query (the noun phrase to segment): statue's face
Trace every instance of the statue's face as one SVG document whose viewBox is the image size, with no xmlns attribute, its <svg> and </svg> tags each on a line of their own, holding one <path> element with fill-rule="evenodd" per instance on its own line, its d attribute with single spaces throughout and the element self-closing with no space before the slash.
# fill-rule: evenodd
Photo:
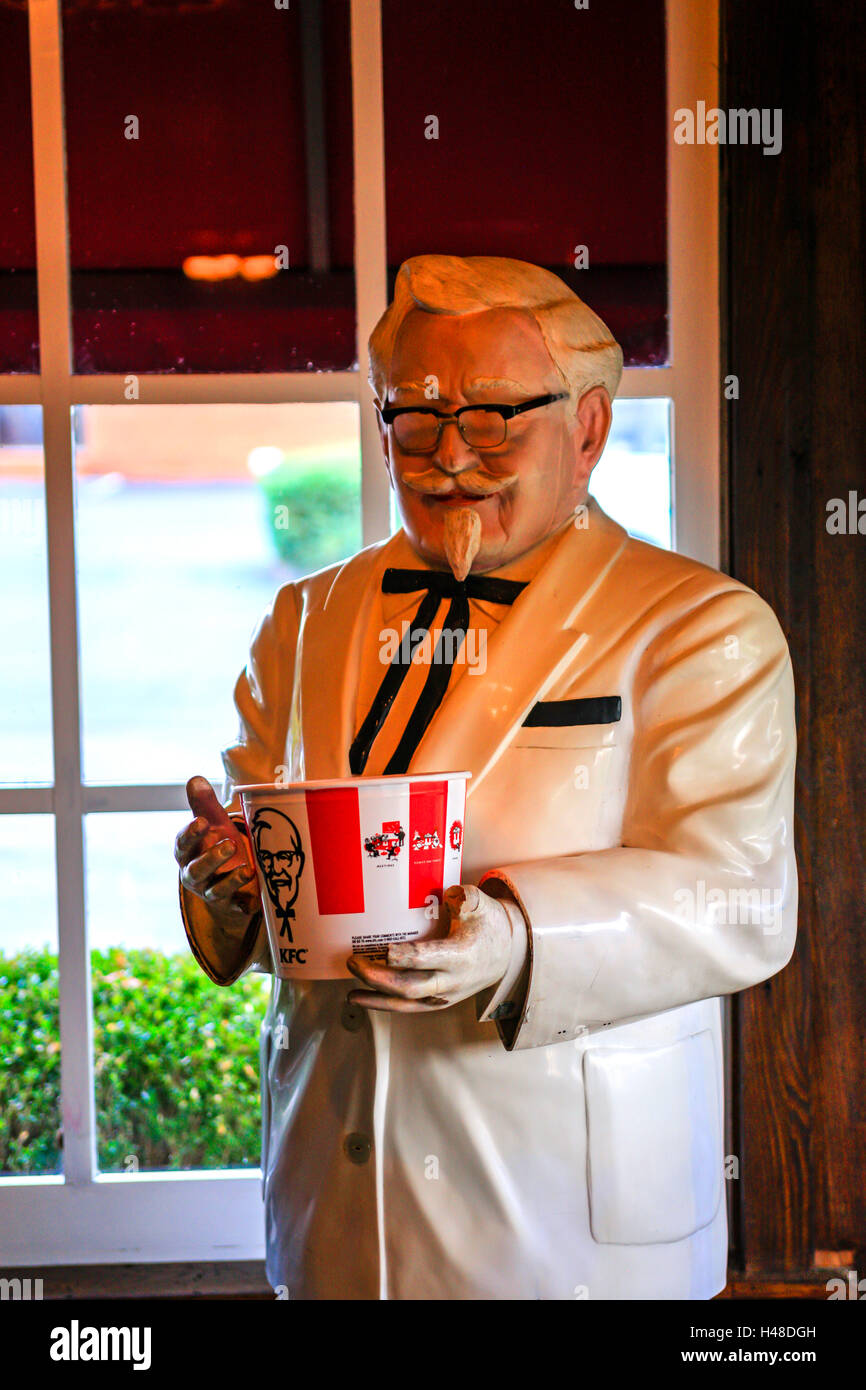
<svg viewBox="0 0 866 1390">
<path fill-rule="evenodd" d="M 447 508 L 472 505 L 481 519 L 481 543 L 472 566 L 473 573 L 494 569 L 523 554 L 556 530 L 586 497 L 589 474 L 603 448 L 610 422 L 610 401 L 602 387 L 584 395 L 577 412 L 567 398 L 510 419 L 505 442 L 492 448 L 470 448 L 453 422 L 443 427 L 437 447 L 425 454 L 403 453 L 391 428 L 380 429 L 388 468 L 405 531 L 416 553 L 436 568 L 449 566 L 443 541 L 443 517 Z M 462 316 L 437 315 L 414 308 L 405 318 L 398 334 L 388 376 L 387 404 L 432 406 L 446 413 L 477 403 L 516 404 L 565 389 L 535 321 L 527 311 L 496 308 Z M 431 397 L 431 378 L 439 397 Z"/>
</svg>

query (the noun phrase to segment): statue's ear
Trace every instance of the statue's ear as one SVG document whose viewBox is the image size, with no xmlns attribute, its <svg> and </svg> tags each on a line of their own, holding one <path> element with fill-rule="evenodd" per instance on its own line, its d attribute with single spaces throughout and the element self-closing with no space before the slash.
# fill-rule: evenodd
<svg viewBox="0 0 866 1390">
<path fill-rule="evenodd" d="M 575 481 L 582 487 L 587 484 L 592 471 L 602 454 L 612 424 L 612 405 L 607 389 L 600 384 L 583 393 L 579 401 L 577 409 L 578 430 L 577 469 Z"/>
</svg>

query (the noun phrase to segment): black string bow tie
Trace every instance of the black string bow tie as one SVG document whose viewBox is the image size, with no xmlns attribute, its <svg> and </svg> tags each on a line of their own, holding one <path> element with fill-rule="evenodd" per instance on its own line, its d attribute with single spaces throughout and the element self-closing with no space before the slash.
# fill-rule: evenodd
<svg viewBox="0 0 866 1390">
<path fill-rule="evenodd" d="M 408 672 L 414 652 L 426 637 L 442 600 L 448 598 L 450 602 L 425 683 L 396 749 L 384 770 L 386 774 L 404 774 L 420 741 L 441 702 L 447 688 L 453 666 L 469 627 L 469 599 L 476 599 L 501 604 L 512 604 L 526 586 L 524 582 L 470 575 L 460 582 L 450 572 L 387 568 L 382 579 L 382 593 L 411 593 L 427 590 L 410 627 L 394 656 L 369 710 L 352 744 L 349 755 L 350 768 L 353 775 L 360 775 L 366 765 L 371 749 Z"/>
</svg>

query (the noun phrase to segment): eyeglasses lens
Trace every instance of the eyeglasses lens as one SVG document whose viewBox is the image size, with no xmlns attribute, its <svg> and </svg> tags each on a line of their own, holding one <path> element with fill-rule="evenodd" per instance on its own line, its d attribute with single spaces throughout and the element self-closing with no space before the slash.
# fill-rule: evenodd
<svg viewBox="0 0 866 1390">
<path fill-rule="evenodd" d="M 460 423 L 463 436 L 471 448 L 491 448 L 503 443 L 506 436 L 506 423 L 504 417 L 495 411 L 468 411 L 460 415 Z"/>
<path fill-rule="evenodd" d="M 435 448 L 439 435 L 439 422 L 436 416 L 427 413 L 410 411 L 397 416 L 392 423 L 397 445 L 406 451 L 425 452 Z M 459 423 L 464 440 L 471 448 L 485 448 L 496 447 L 504 442 L 506 435 L 506 420 L 498 413 L 478 410 L 461 412 Z"/>
<path fill-rule="evenodd" d="M 399 446 L 409 451 L 422 451 L 431 450 L 436 446 L 438 435 L 438 422 L 435 416 L 420 412 L 407 412 L 396 417 L 393 422 L 394 435 Z"/>
</svg>

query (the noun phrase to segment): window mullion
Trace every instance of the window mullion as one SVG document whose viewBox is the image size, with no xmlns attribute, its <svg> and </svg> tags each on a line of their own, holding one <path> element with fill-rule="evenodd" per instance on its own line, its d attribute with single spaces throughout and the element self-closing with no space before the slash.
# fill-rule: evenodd
<svg viewBox="0 0 866 1390">
<path fill-rule="evenodd" d="M 387 258 L 385 208 L 385 170 L 381 19 L 379 0 L 351 0 L 355 238 L 356 317 L 358 341 L 362 488 L 363 541 L 366 545 L 389 535 L 389 488 L 371 394 L 366 384 L 369 370 L 367 335 L 387 305 Z"/>
<path fill-rule="evenodd" d="M 714 108 L 718 92 L 718 4 L 713 0 L 667 0 L 668 276 L 669 280 L 670 356 L 675 386 L 670 392 L 674 405 L 671 438 L 673 469 L 674 532 L 677 550 L 716 567 L 720 557 L 719 456 L 721 393 L 719 342 L 718 243 L 718 147 L 709 144 L 677 145 L 673 140 L 675 110 L 694 107 L 699 99 Z"/>
<path fill-rule="evenodd" d="M 0 406 L 13 405 L 30 405 L 39 404 L 41 400 L 39 376 L 33 374 L 16 374 L 0 375 Z"/>
<path fill-rule="evenodd" d="M 135 376 L 136 403 L 140 405 L 316 403 L 353 401 L 358 398 L 358 372 L 233 373 L 192 374 L 144 373 Z M 130 383 L 128 378 L 114 374 L 84 375 L 72 374 L 69 399 L 73 405 L 115 405 L 123 402 Z"/>
<path fill-rule="evenodd" d="M 616 399 L 651 399 L 661 397 L 675 397 L 677 376 L 675 369 L 671 367 L 633 367 L 624 369 Z"/>
<path fill-rule="evenodd" d="M 55 782 L 55 824 L 59 930 L 61 1063 L 64 1173 L 67 1184 L 80 1187 L 92 1183 L 95 1165 L 91 992 L 85 903 L 74 510 L 74 463 L 70 422 L 71 332 L 60 0 L 31 0 L 29 9 L 38 294 L 45 475 Z"/>
</svg>

